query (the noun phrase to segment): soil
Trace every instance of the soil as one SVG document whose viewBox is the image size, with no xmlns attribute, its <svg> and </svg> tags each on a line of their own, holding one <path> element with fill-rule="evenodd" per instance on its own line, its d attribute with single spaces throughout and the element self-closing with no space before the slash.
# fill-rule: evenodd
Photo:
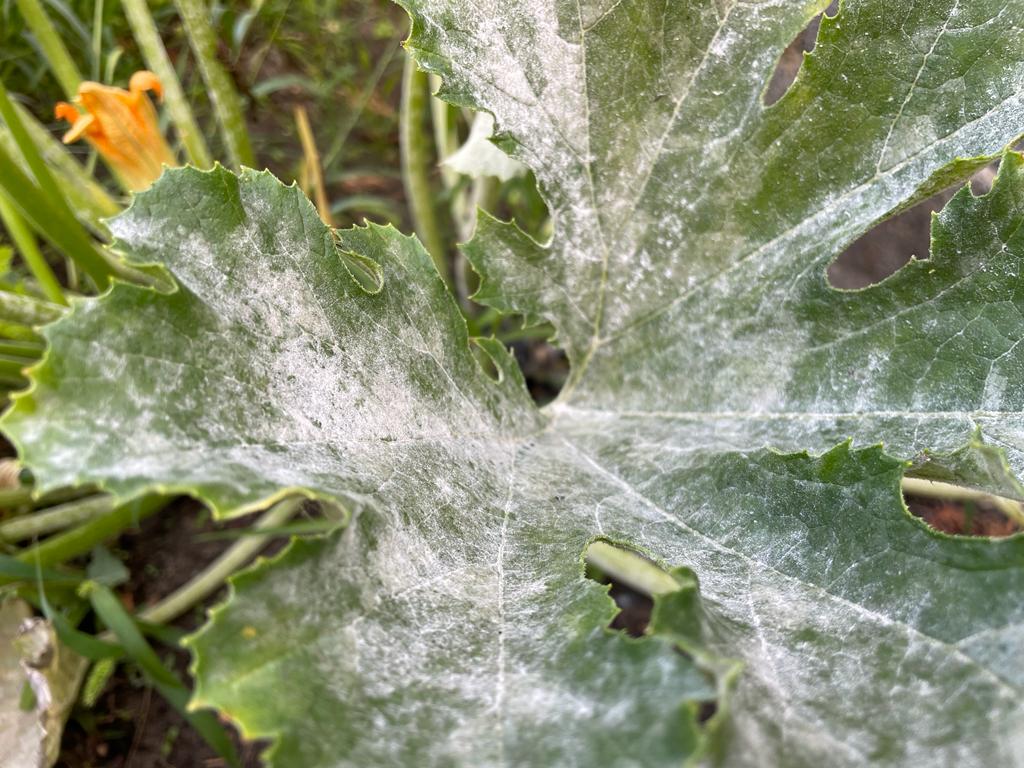
<svg viewBox="0 0 1024 768">
<path fill-rule="evenodd" d="M 911 513 L 922 519 L 935 529 L 953 535 L 981 536 L 999 538 L 1010 536 L 1022 530 L 1020 524 L 1008 517 L 994 505 L 983 501 L 967 504 L 940 499 L 908 495 L 904 498 Z"/>
<path fill-rule="evenodd" d="M 92 709 L 77 705 L 65 730 L 58 768 L 214 768 L 225 764 L 179 714 L 161 696 L 148 687 L 132 666 L 121 664 Z M 111 549 L 123 559 L 133 578 L 117 590 L 126 606 L 138 609 L 150 605 L 186 582 L 230 545 L 232 540 L 203 538 L 206 533 L 244 525 L 244 520 L 214 527 L 207 510 L 195 501 L 183 498 L 172 503 L 168 508 L 142 522 L 139 528 L 123 534 Z M 157 653 L 190 685 L 188 652 L 160 645 Z M 187 632 L 202 625 L 207 607 L 223 600 L 222 592 L 171 625 Z M 262 744 L 243 744 L 231 728 L 244 768 L 259 768 Z M 283 545 L 277 541 L 269 546 L 267 554 Z"/>
</svg>

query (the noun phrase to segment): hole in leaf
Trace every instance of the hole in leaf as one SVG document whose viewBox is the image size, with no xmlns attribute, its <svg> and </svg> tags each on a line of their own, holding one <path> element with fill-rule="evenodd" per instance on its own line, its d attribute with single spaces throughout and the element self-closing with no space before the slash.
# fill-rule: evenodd
<svg viewBox="0 0 1024 768">
<path fill-rule="evenodd" d="M 586 576 L 599 583 L 610 585 L 609 595 L 620 609 L 609 626 L 614 629 L 623 631 L 636 638 L 644 635 L 652 617 L 653 605 L 652 594 L 667 592 L 679 588 L 674 579 L 658 565 L 637 551 L 599 540 L 590 544 L 586 551 Z"/>
<path fill-rule="evenodd" d="M 622 631 L 633 637 L 642 637 L 650 622 L 653 606 L 653 600 L 648 596 L 622 583 L 606 582 L 611 584 L 609 595 L 615 602 L 619 610 L 609 626 L 614 629 Z"/>
<path fill-rule="evenodd" d="M 784 51 L 780 58 L 765 90 L 763 101 L 765 106 L 771 106 L 784 96 L 795 80 L 802 65 L 804 54 L 814 49 L 822 15 L 819 14 L 798 34 Z M 837 13 L 840 0 L 834 0 L 824 13 L 831 17 Z"/>
<path fill-rule="evenodd" d="M 609 625 L 611 629 L 623 632 L 631 637 L 638 638 L 645 636 L 651 621 L 654 607 L 653 595 L 674 592 L 681 586 L 674 576 L 638 551 L 603 540 L 596 540 L 588 546 L 585 553 L 585 576 L 599 583 L 610 585 L 608 594 L 619 609 Z M 697 709 L 695 713 L 698 724 L 704 725 L 718 712 L 717 700 L 696 701 Z M 674 651 L 688 658 L 692 657 L 677 645 Z"/>
<path fill-rule="evenodd" d="M 921 260 L 929 258 L 932 214 L 941 210 L 949 200 L 964 184 L 959 183 L 899 214 L 882 222 L 856 240 L 828 266 L 827 274 L 828 284 L 837 289 L 853 290 L 876 284 L 897 271 L 913 257 Z M 996 163 L 977 172 L 969 181 L 975 195 L 986 194 L 990 188 L 996 172 Z"/>
<path fill-rule="evenodd" d="M 587 578 L 601 584 L 609 584 L 608 597 L 615 601 L 618 610 L 608 627 L 625 633 L 631 637 L 643 637 L 650 622 L 651 612 L 654 608 L 654 602 L 651 597 L 623 582 L 617 582 L 604 570 L 588 557 L 587 562 Z"/>
<path fill-rule="evenodd" d="M 912 514 L 921 519 L 933 529 L 950 535 L 980 537 L 1004 538 L 1024 530 L 1024 505 L 1014 500 L 995 496 L 956 486 L 914 478 L 905 478 L 903 492 L 905 503 Z"/>
<path fill-rule="evenodd" d="M 544 405 L 555 399 L 563 387 L 569 372 L 568 360 L 564 351 L 545 340 L 549 332 L 544 330 L 540 334 L 522 338 L 505 339 L 522 371 L 530 394 L 538 405 Z M 538 326 L 526 331 L 535 331 L 544 326 Z"/>
<path fill-rule="evenodd" d="M 697 715 L 698 723 L 703 724 L 707 723 L 717 712 L 718 708 L 716 701 L 705 701 L 700 704 Z"/>
<path fill-rule="evenodd" d="M 489 340 L 500 342 L 512 355 L 518 365 L 530 394 L 536 404 L 542 406 L 554 400 L 561 390 L 568 376 L 569 370 L 568 358 L 563 350 L 548 341 L 556 332 L 548 322 L 526 326 L 524 316 L 519 314 L 504 314 L 492 308 L 484 308 L 481 312 L 471 313 L 465 316 L 470 337 L 476 341 L 475 347 Z M 492 373 L 493 361 L 486 363 L 479 353 L 487 354 L 485 350 L 473 350 L 485 371 Z"/>
</svg>

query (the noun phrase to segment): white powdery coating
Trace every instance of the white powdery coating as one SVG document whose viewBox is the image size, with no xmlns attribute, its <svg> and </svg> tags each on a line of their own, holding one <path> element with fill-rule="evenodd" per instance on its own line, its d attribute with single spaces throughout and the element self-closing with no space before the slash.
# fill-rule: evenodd
<svg viewBox="0 0 1024 768">
<path fill-rule="evenodd" d="M 479 379 L 465 376 L 466 349 L 452 350 L 453 325 L 430 320 L 438 309 L 420 276 L 385 289 L 402 300 L 371 313 L 342 290 L 322 261 L 323 235 L 308 204 L 292 215 L 243 184 L 241 221 L 228 231 L 206 231 L 201 220 L 177 229 L 177 272 L 201 309 L 216 306 L 223 316 L 180 331 L 185 341 L 216 349 L 207 371 L 131 349 L 138 359 L 98 358 L 119 379 L 160 374 L 168 384 L 159 398 L 144 386 L 126 387 L 125 447 L 96 442 L 88 459 L 94 466 L 107 451 L 125 455 L 111 476 L 195 478 L 229 499 L 254 499 L 287 484 L 353 501 L 354 521 L 333 555 L 312 558 L 264 586 L 271 604 L 297 607 L 304 643 L 286 651 L 313 661 L 316 677 L 283 684 L 312 686 L 357 731 L 344 753 L 325 756 L 318 765 L 402 764 L 409 738 L 436 734 L 418 758 L 423 765 L 509 765 L 536 746 L 561 750 L 556 765 L 591 765 L 594 734 L 651 724 L 635 708 L 709 697 L 699 686 L 679 685 L 690 664 L 673 653 L 601 633 L 577 560 L 588 540 L 599 534 L 627 540 L 671 562 L 689 564 L 701 578 L 707 649 L 747 662 L 734 701 L 734 766 L 789 760 L 854 766 L 884 753 L 893 765 L 921 765 L 939 748 L 949 764 L 986 766 L 1020 759 L 1020 673 L 1004 642 L 1017 641 L 1024 610 L 995 600 L 990 615 L 953 616 L 937 630 L 931 580 L 946 564 L 889 552 L 889 541 L 837 534 L 876 506 L 899 510 L 895 474 L 887 497 L 857 481 L 786 476 L 759 447 L 824 450 L 848 436 L 908 457 L 924 447 L 954 452 L 979 423 L 1010 444 L 1010 461 L 1019 467 L 1022 421 L 1011 411 L 1014 340 L 990 316 L 965 318 L 964 330 L 985 338 L 978 352 L 992 363 L 977 401 L 949 402 L 919 389 L 910 408 L 888 407 L 890 359 L 871 349 L 854 375 L 843 367 L 850 338 L 819 340 L 800 302 L 822 283 L 827 260 L 955 155 L 993 152 L 1017 129 L 1019 68 L 996 85 L 987 113 L 953 130 L 915 108 L 926 90 L 957 100 L 959 84 L 930 82 L 957 19 L 957 5 L 911 42 L 916 60 L 903 97 L 877 118 L 867 164 L 844 176 L 810 161 L 807 137 L 763 139 L 776 113 L 761 108 L 760 89 L 779 49 L 803 22 L 809 8 L 783 0 L 703 4 L 691 30 L 665 32 L 658 63 L 642 78 L 601 76 L 633 65 L 626 55 L 638 3 L 577 4 L 491 1 L 458 8 L 459 31 L 443 29 L 452 3 L 423 3 L 453 89 L 491 110 L 543 184 L 557 226 L 536 308 L 573 327 L 572 351 L 586 350 L 588 370 L 532 444 L 501 428 L 506 403 Z M 119 233 L 138 249 L 160 251 L 168 234 L 130 216 Z M 763 168 L 793 166 L 792 188 L 762 195 Z M 622 669 L 638 646 L 650 655 L 632 668 L 649 688 L 622 692 Z M 864 573 L 881 562 L 902 591 L 882 595 Z M 829 103 L 818 93 L 801 123 L 828 126 Z M 269 627 L 254 593 L 234 604 Z M 806 205 L 785 209 L 785 192 L 818 191 Z M 818 360 L 823 374 L 806 387 L 797 369 Z M 181 400 L 178 421 L 163 414 L 168 390 Z M 893 708 L 886 718 L 868 718 L 882 695 Z M 723 481 L 716 473 L 728 461 L 741 468 Z M 880 318 L 896 334 L 902 313 Z M 220 399 L 203 401 L 197 379 Z"/>
</svg>

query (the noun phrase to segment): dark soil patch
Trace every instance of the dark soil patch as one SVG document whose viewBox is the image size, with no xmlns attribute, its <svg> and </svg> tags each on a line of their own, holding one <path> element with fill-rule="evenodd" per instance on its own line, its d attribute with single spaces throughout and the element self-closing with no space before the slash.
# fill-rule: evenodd
<svg viewBox="0 0 1024 768">
<path fill-rule="evenodd" d="M 615 602 L 619 609 L 619 613 L 614 618 L 609 627 L 625 632 L 632 637 L 639 637 L 643 636 L 651 619 L 653 608 L 653 601 L 651 597 L 624 584 L 612 582 L 609 594 Z"/>
<path fill-rule="evenodd" d="M 59 768 L 214 768 L 225 764 L 180 715 L 155 691 L 149 689 L 140 673 L 129 664 L 120 664 L 92 709 L 77 705 L 64 732 Z M 232 543 L 231 539 L 205 539 L 202 534 L 248 524 L 249 520 L 214 526 L 206 509 L 189 498 L 172 502 L 166 509 L 142 522 L 139 528 L 122 534 L 113 548 L 130 570 L 131 580 L 117 590 L 125 605 L 136 610 L 148 607 L 186 582 Z M 179 648 L 156 646 L 157 653 L 190 686 L 189 653 Z M 207 607 L 224 599 L 220 593 L 172 623 L 174 627 L 191 632 L 203 623 Z M 259 756 L 265 744 L 246 744 L 230 729 L 245 768 L 260 768 Z M 282 541 L 270 543 L 267 553 L 284 546 Z"/>
<path fill-rule="evenodd" d="M 922 519 L 935 529 L 948 534 L 998 538 L 1012 535 L 1022 530 L 1020 524 L 1008 517 L 993 504 L 983 501 L 967 504 L 959 502 L 911 495 L 906 495 L 906 502 L 910 512 Z"/>
<path fill-rule="evenodd" d="M 523 373 L 530 395 L 538 405 L 543 406 L 555 399 L 564 384 L 569 372 L 569 364 L 564 351 L 544 341 L 532 339 L 512 342 L 510 347 Z"/>
</svg>

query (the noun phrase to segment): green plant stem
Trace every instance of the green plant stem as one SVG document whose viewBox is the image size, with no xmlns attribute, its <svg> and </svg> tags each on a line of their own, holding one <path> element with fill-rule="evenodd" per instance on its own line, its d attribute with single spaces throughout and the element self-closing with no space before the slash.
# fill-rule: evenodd
<svg viewBox="0 0 1024 768">
<path fill-rule="evenodd" d="M 4 197 L 0 197 L 0 218 L 27 267 L 36 279 L 44 295 L 52 302 L 66 306 L 67 302 L 59 282 L 43 256 L 32 233 L 22 217 Z"/>
<path fill-rule="evenodd" d="M 73 213 L 67 204 L 64 192 L 50 171 L 23 123 L 2 81 L 0 81 L 0 113 L 24 159 L 41 190 L 55 207 L 60 208 L 72 217 Z"/>
<path fill-rule="evenodd" d="M 91 79 L 95 81 L 100 81 L 100 72 L 102 53 L 103 22 L 105 5 L 104 0 L 94 0 L 93 15 L 91 35 L 91 53 L 92 57 L 91 66 Z"/>
<path fill-rule="evenodd" d="M 902 481 L 902 491 L 906 494 L 945 500 L 962 503 L 970 503 L 985 502 L 994 506 L 1010 519 L 1019 525 L 1024 526 L 1024 505 L 1018 501 L 977 490 L 938 481 L 911 477 L 904 477 Z"/>
<path fill-rule="evenodd" d="M 679 590 L 679 585 L 673 576 L 655 564 L 636 553 L 613 545 L 605 541 L 598 540 L 591 543 L 585 553 L 585 558 L 588 563 L 597 568 L 614 581 L 624 583 L 645 594 L 653 596 Z"/>
<path fill-rule="evenodd" d="M 433 95 L 440 89 L 442 82 L 440 77 L 431 73 L 428 78 L 429 87 L 431 94 L 430 99 L 431 119 L 438 162 L 442 181 L 446 189 L 451 190 L 457 184 L 459 173 L 443 164 L 445 160 L 458 149 L 458 137 L 455 123 L 449 120 L 450 112 L 450 105 Z"/>
<path fill-rule="evenodd" d="M 108 513 L 90 520 L 78 527 L 52 537 L 20 553 L 17 558 L 25 562 L 38 563 L 45 567 L 59 564 L 89 552 L 98 544 L 116 535 L 156 512 L 166 504 L 167 499 L 161 495 L 150 494 L 117 507 Z"/>
<path fill-rule="evenodd" d="M 20 384 L 27 379 L 24 374 L 24 369 L 35 363 L 36 361 L 0 356 L 0 377 Z"/>
<path fill-rule="evenodd" d="M 8 488 L 0 489 L 0 509 L 9 509 L 22 506 L 32 501 L 32 489 L 29 487 L 21 486 L 16 488 Z"/>
<path fill-rule="evenodd" d="M 164 46 L 146 0 L 122 0 L 122 5 L 136 41 L 147 65 L 160 79 L 163 89 L 163 96 L 166 107 L 190 162 L 200 168 L 211 168 L 213 163 L 211 155 L 183 91 L 180 81 Z"/>
<path fill-rule="evenodd" d="M 38 187 L 25 175 L 6 151 L 0 148 L 0 195 L 4 196 L 42 238 L 46 239 L 63 253 L 75 261 L 93 280 L 99 289 L 105 289 L 109 283 L 110 265 L 95 243 L 77 220 L 54 207 Z"/>
<path fill-rule="evenodd" d="M 450 285 L 450 277 L 447 263 L 445 243 L 442 237 L 429 177 L 432 164 L 431 142 L 428 138 L 426 120 L 429 114 L 429 95 L 427 74 L 418 70 L 411 56 L 407 54 L 404 67 L 400 116 L 400 145 L 402 161 L 402 172 L 406 195 L 412 214 L 416 233 L 433 259 L 440 275 Z"/>
<path fill-rule="evenodd" d="M 21 341 L 0 340 L 0 355 L 16 356 L 32 360 L 36 360 L 41 357 L 44 349 L 43 345 L 31 342 Z"/>
<path fill-rule="evenodd" d="M 0 319 L 0 337 L 4 337 L 3 341 L 10 341 L 12 340 L 42 345 L 43 339 L 36 330 L 28 326 L 10 322 Z"/>
<path fill-rule="evenodd" d="M 0 524 L 0 540 L 8 542 L 18 541 L 64 529 L 109 513 L 115 508 L 116 502 L 112 496 L 98 495 L 67 503 L 37 512 L 21 516 Z"/>
<path fill-rule="evenodd" d="M 82 78 L 78 69 L 39 0 L 16 0 L 17 5 L 27 25 L 35 37 L 51 69 L 69 100 L 74 98 Z"/>
<path fill-rule="evenodd" d="M 231 163 L 237 169 L 243 166 L 254 166 L 254 159 L 239 96 L 228 74 L 216 56 L 216 38 L 209 19 L 209 12 L 203 0 L 174 0 L 198 63 L 203 79 L 207 86 L 225 141 Z"/>
<path fill-rule="evenodd" d="M 141 620 L 156 624 L 163 624 L 176 618 L 221 588 L 229 576 L 244 565 L 263 548 L 272 537 L 271 535 L 254 535 L 245 537 L 230 547 L 206 568 L 181 587 L 138 615 Z M 274 529 L 288 522 L 301 507 L 303 499 L 299 496 L 278 502 L 260 517 L 253 525 L 254 529 Z"/>
</svg>

